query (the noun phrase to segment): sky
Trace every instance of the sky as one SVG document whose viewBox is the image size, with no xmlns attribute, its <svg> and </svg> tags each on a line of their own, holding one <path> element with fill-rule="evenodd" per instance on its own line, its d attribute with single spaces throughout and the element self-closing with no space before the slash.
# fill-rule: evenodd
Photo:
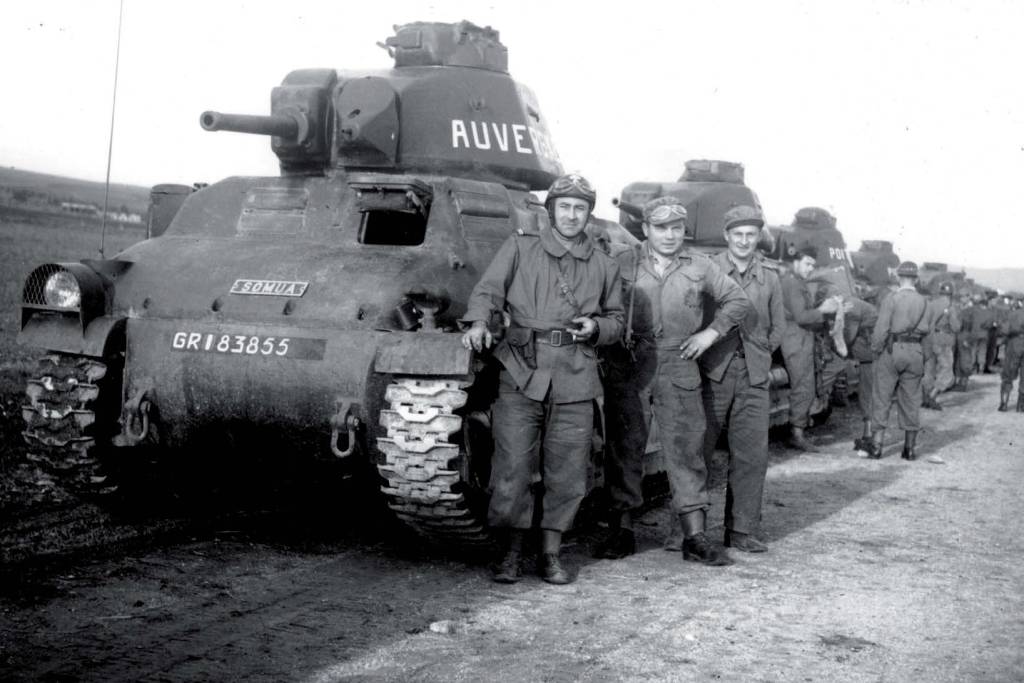
<svg viewBox="0 0 1024 683">
<path fill-rule="evenodd" d="M 591 178 L 599 192 L 598 216 L 618 217 L 609 200 L 633 180 L 675 182 L 688 158 L 741 161 L 771 224 L 788 224 L 800 206 L 819 205 L 835 213 L 851 250 L 863 239 L 891 239 L 901 257 L 989 268 L 1024 266 L 1018 198 L 1024 193 L 1024 39 L 1024 2 L 765 1 L 596 3 L 537 1 L 259 2 L 181 0 L 171 3 L 125 0 L 111 170 L 114 183 L 212 182 L 231 175 L 277 175 L 278 165 L 266 137 L 204 132 L 197 122 L 203 110 L 268 114 L 270 90 L 295 68 L 387 69 L 392 61 L 377 44 L 391 34 L 394 23 L 470 20 L 500 30 L 512 76 L 535 91 L 565 168 Z M 0 59 L 7 104 L 0 115 L 0 165 L 101 181 L 106 173 L 119 9 L 118 0 L 70 1 L 7 2 L 0 14 Z"/>
</svg>

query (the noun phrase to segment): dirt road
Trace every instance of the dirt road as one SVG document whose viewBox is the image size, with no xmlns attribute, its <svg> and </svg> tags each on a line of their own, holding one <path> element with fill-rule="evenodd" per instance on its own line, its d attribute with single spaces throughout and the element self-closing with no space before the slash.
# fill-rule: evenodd
<svg viewBox="0 0 1024 683">
<path fill-rule="evenodd" d="M 736 565 L 723 569 L 695 566 L 660 548 L 667 529 L 665 509 L 652 509 L 644 519 L 641 553 L 622 561 L 591 561 L 583 533 L 569 550 L 580 579 L 568 587 L 549 586 L 532 577 L 510 588 L 491 583 L 485 569 L 432 554 L 383 526 L 367 526 L 367 516 L 345 520 L 345 500 L 319 507 L 188 523 L 140 544 L 116 546 L 69 563 L 18 563 L 0 597 L 0 677 L 4 680 L 298 680 L 743 680 L 943 681 L 1024 679 L 1024 529 L 1020 488 L 1024 479 L 1024 415 L 995 413 L 996 379 L 983 376 L 969 394 L 946 394 L 944 413 L 926 413 L 921 455 L 938 455 L 944 464 L 901 461 L 894 443 L 883 461 L 860 460 L 850 448 L 853 412 L 833 415 L 831 437 L 819 429 L 820 453 L 796 456 L 774 449 L 766 495 L 764 535 L 772 550 L 761 556 L 736 554 Z M 347 529 L 325 534 L 334 513 Z"/>
</svg>

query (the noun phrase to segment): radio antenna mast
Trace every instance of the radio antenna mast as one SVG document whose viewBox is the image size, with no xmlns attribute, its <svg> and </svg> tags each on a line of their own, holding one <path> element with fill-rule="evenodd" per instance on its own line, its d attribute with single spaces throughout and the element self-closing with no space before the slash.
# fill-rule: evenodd
<svg viewBox="0 0 1024 683">
<path fill-rule="evenodd" d="M 110 131 L 108 141 L 108 154 L 106 170 L 105 188 L 101 228 L 100 259 L 105 258 L 105 234 L 108 217 L 108 209 L 110 185 L 110 177 L 115 119 L 119 64 L 119 60 L 124 0 L 119 1 L 119 14 L 115 63 L 113 94 L 112 98 Z"/>
</svg>

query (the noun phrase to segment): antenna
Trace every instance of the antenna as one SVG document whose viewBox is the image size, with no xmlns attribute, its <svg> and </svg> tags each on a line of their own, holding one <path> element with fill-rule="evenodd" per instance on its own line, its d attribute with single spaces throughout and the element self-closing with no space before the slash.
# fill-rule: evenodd
<svg viewBox="0 0 1024 683">
<path fill-rule="evenodd" d="M 116 104 L 119 64 L 119 59 L 124 0 L 119 1 L 119 15 L 115 63 L 114 82 L 111 111 L 111 119 L 108 143 L 108 155 L 106 169 L 105 189 L 101 228 L 101 241 L 99 251 L 100 259 L 105 258 L 105 233 L 108 216 L 108 208 L 110 184 L 110 176 L 113 142 Z"/>
</svg>

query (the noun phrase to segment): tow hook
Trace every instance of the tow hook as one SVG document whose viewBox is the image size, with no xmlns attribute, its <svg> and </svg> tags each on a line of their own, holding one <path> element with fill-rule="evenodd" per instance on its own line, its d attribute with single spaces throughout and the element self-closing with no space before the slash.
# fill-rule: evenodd
<svg viewBox="0 0 1024 683">
<path fill-rule="evenodd" d="M 352 414 L 352 406 L 350 402 L 338 399 L 337 404 L 338 408 L 337 413 L 329 420 L 332 427 L 330 442 L 330 447 L 333 454 L 339 458 L 347 458 L 353 454 L 357 440 L 356 432 L 361 424 L 359 418 Z M 343 429 L 347 434 L 344 448 L 339 448 L 339 437 Z"/>
<path fill-rule="evenodd" d="M 150 429 L 150 420 L 149 415 L 151 404 L 148 395 L 148 390 L 142 389 L 137 391 L 133 397 L 127 401 L 124 407 L 122 422 L 122 432 L 113 438 L 114 445 L 120 447 L 130 447 L 138 445 L 148 437 Z"/>
</svg>

